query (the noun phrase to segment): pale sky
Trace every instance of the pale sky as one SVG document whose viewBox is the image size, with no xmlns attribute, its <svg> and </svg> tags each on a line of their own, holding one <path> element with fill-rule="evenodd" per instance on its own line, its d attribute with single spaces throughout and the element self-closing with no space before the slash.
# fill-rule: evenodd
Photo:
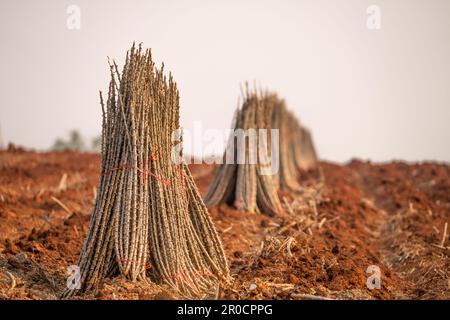
<svg viewBox="0 0 450 320">
<path fill-rule="evenodd" d="M 331 161 L 346 161 L 353 157 L 382 161 L 394 159 L 450 161 L 450 0 L 401 0 L 215 1 L 101 1 L 61 0 L 33 1 L 1 0 L 0 5 L 0 127 L 4 141 L 40 150 L 49 148 L 56 137 L 64 137 L 72 129 L 77 128 L 87 139 L 97 135 L 101 128 L 101 114 L 97 90 L 106 91 L 109 79 L 108 56 L 122 61 L 133 40 L 151 48 L 158 64 L 164 61 L 167 70 L 172 71 L 180 89 L 182 126 L 190 130 L 196 121 L 201 121 L 204 128 L 229 129 L 240 91 L 238 85 L 248 79 L 279 93 L 306 126 L 310 128 L 320 157 Z M 77 5 L 81 11 L 81 30 L 69 30 L 66 25 L 68 5 Z M 381 30 L 371 30 L 366 26 L 368 5 L 378 5 L 381 11 Z"/>
</svg>

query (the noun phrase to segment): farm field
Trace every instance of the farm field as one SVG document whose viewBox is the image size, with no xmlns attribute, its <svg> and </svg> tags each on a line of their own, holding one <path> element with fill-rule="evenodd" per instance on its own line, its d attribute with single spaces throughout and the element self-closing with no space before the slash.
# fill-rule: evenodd
<svg viewBox="0 0 450 320">
<path fill-rule="evenodd" d="M 296 192 L 279 191 L 285 213 L 272 216 L 264 214 L 239 211 L 225 204 L 213 207 L 209 211 L 223 245 L 233 281 L 221 287 L 217 297 L 229 299 L 450 299 L 449 251 L 450 181 L 450 165 L 428 162 L 415 164 L 403 162 L 375 163 L 353 160 L 345 164 L 319 162 L 319 169 L 300 172 L 300 190 Z M 100 154 L 60 152 L 39 153 L 12 147 L 0 153 L 0 299 L 57 299 L 66 286 L 68 266 L 76 264 L 89 223 L 100 172 Z M 97 292 L 74 297 L 74 299 L 177 299 L 177 293 L 163 284 L 132 282 L 120 277 L 104 280 Z M 189 165 L 200 193 L 204 196 L 212 180 L 216 165 Z M 380 267 L 381 288 L 368 289 L 366 281 L 371 274 L 370 266 Z"/>
</svg>

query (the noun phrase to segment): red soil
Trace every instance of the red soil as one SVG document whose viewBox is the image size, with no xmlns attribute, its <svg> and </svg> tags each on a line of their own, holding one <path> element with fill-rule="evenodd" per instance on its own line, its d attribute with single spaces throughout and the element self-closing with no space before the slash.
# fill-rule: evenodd
<svg viewBox="0 0 450 320">
<path fill-rule="evenodd" d="M 221 297 L 236 299 L 305 299 L 311 295 L 339 299 L 450 299 L 449 246 L 450 225 L 444 238 L 444 225 L 450 221 L 450 165 L 434 163 L 410 164 L 399 162 L 381 164 L 353 161 L 345 165 L 321 162 L 321 170 L 302 173 L 302 191 L 280 194 L 286 207 L 286 214 L 275 217 L 238 211 L 225 205 L 211 209 L 211 214 L 221 237 L 229 262 L 234 282 L 221 290 Z M 65 286 L 68 266 L 75 264 L 87 229 L 99 175 L 100 159 L 98 155 L 67 152 L 63 153 L 37 153 L 18 150 L 0 152 L 0 299 L 55 299 Z M 85 299 L 157 299 L 176 298 L 177 294 L 164 286 L 130 283 L 120 278 L 106 280 L 99 292 L 77 297 Z M 204 194 L 212 177 L 214 167 L 198 165 L 191 168 L 200 190 Z M 381 288 L 369 290 L 365 284 L 370 274 L 365 271 L 370 264 L 381 268 Z M 67 176 L 65 183 L 61 183 L 63 175 Z"/>
</svg>

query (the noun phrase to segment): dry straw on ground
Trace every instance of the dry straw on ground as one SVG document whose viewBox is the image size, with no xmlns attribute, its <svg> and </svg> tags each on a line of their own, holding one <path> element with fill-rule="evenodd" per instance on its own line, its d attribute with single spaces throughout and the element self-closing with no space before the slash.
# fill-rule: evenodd
<svg viewBox="0 0 450 320">
<path fill-rule="evenodd" d="M 299 122 L 293 114 L 287 110 L 285 103 L 274 94 L 264 93 L 254 90 L 249 92 L 248 85 L 244 94 L 242 107 L 236 111 L 233 127 L 234 131 L 228 142 L 228 146 L 224 156 L 224 162 L 218 169 L 204 200 L 209 207 L 223 203 L 233 204 L 240 209 L 252 212 L 258 211 L 271 215 L 283 212 L 281 203 L 277 193 L 278 189 L 287 190 L 299 190 L 299 175 L 297 171 L 301 168 L 306 169 L 315 165 L 317 159 L 309 132 L 301 126 Z M 262 174 L 272 163 L 268 164 L 269 158 L 276 159 L 271 157 L 274 153 L 279 154 L 279 170 L 270 174 Z M 255 140 L 248 135 L 239 141 L 236 134 L 241 130 L 247 134 L 252 130 L 256 130 Z M 271 129 L 277 129 L 279 134 L 279 141 L 272 141 Z M 267 129 L 266 135 L 259 135 L 259 129 Z M 257 151 L 251 150 L 257 147 Z M 232 156 L 228 156 L 231 151 Z"/>
<path fill-rule="evenodd" d="M 98 288 L 102 279 L 120 274 L 132 281 L 153 281 L 166 284 L 178 291 L 184 297 L 200 297 L 218 286 L 221 281 L 228 279 L 228 266 L 219 238 L 187 166 L 184 162 L 177 164 L 172 161 L 172 133 L 180 128 L 179 119 L 179 96 L 176 84 L 170 74 L 167 79 L 162 69 L 156 68 L 149 50 L 144 51 L 134 46 L 127 55 L 122 74 L 118 71 L 117 65 L 112 63 L 108 98 L 105 104 L 101 98 L 103 113 L 101 178 L 89 228 L 78 262 L 81 272 L 81 290 L 68 289 L 63 293 L 64 297 Z"/>
</svg>

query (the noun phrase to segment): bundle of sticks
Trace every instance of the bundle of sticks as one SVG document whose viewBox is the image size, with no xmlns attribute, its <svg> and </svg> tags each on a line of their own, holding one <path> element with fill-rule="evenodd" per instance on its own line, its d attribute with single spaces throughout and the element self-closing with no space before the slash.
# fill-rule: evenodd
<svg viewBox="0 0 450 320">
<path fill-rule="evenodd" d="M 317 158 L 309 131 L 301 125 L 293 113 L 287 110 L 285 102 L 274 93 L 262 92 L 255 89 L 249 91 L 248 84 L 243 94 L 243 102 L 241 107 L 237 109 L 233 120 L 232 133 L 223 157 L 223 162 L 217 170 L 205 198 L 205 202 L 209 207 L 224 203 L 235 206 L 239 209 L 254 212 L 260 212 L 272 215 L 284 212 L 278 194 L 278 190 L 299 190 L 299 169 L 307 169 L 316 165 Z"/>
<path fill-rule="evenodd" d="M 101 103 L 103 112 L 101 177 L 89 227 L 78 261 L 81 277 L 79 290 L 66 289 L 62 297 L 97 289 L 103 278 L 121 275 L 132 281 L 152 281 L 169 285 L 186 298 L 200 297 L 217 288 L 221 281 L 228 281 L 229 273 L 226 258 L 219 238 L 187 165 L 183 160 L 179 119 L 179 94 L 172 75 L 164 76 L 164 64 L 159 70 L 152 60 L 151 51 L 133 46 L 127 55 L 121 75 L 115 62 L 110 63 L 111 75 L 108 97 L 105 103 L 100 92 Z"/>
</svg>

